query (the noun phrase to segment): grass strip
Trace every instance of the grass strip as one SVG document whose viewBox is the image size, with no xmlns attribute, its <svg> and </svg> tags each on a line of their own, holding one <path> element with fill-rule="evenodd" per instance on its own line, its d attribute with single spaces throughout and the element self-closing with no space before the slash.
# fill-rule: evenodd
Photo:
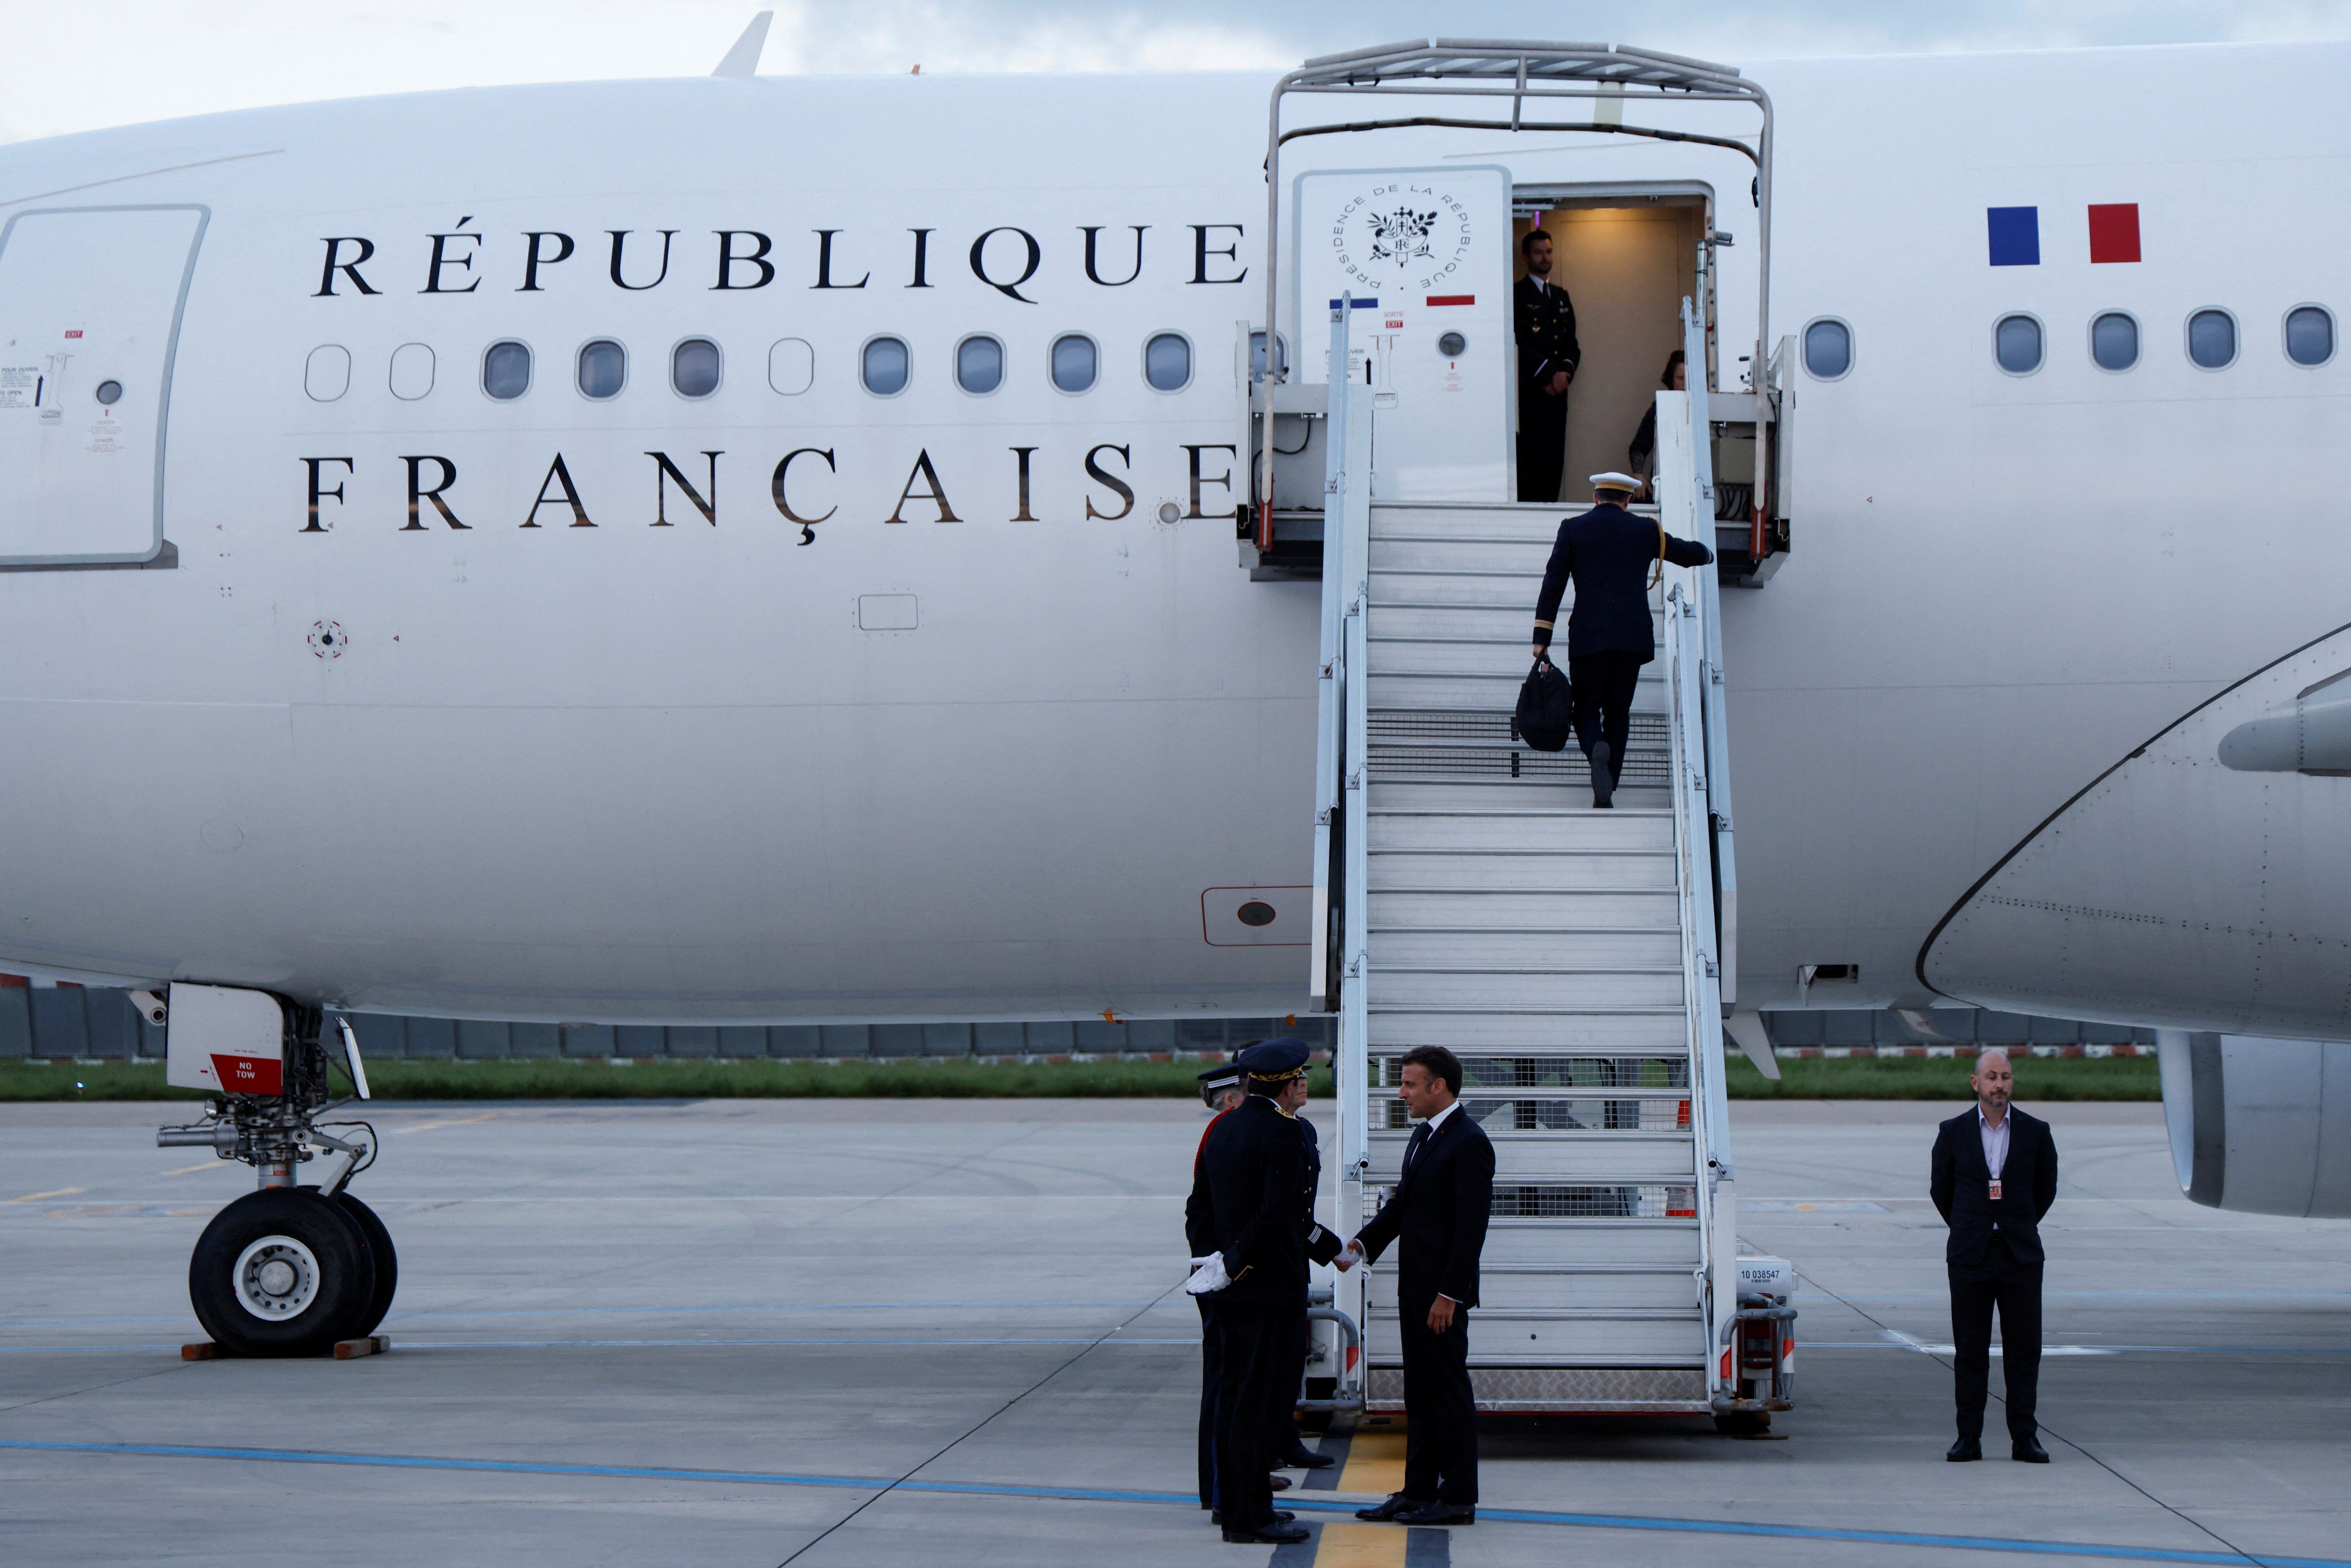
<svg viewBox="0 0 2351 1568">
<path fill-rule="evenodd" d="M 1187 1098 L 1196 1093 L 1200 1063 L 1117 1061 L 1028 1063 L 926 1060 L 831 1062 L 643 1059 L 625 1066 L 597 1059 L 529 1059 L 492 1061 L 384 1060 L 369 1064 L 371 1086 L 380 1100 L 828 1098 Z M 1730 1057 L 1726 1089 L 1733 1099 L 1967 1100 L 1969 1062 L 1949 1058 L 1783 1058 L 1780 1082 L 1766 1081 L 1743 1057 Z M 205 1100 L 205 1092 L 166 1088 L 160 1062 L 45 1063 L 0 1062 L 0 1102 Z M 2019 1058 L 2015 1059 L 2021 1098 L 2054 1101 L 2154 1101 L 2161 1098 L 2153 1058 Z M 1334 1092 L 1329 1069 L 1315 1069 L 1312 1093 L 1325 1099 Z"/>
</svg>

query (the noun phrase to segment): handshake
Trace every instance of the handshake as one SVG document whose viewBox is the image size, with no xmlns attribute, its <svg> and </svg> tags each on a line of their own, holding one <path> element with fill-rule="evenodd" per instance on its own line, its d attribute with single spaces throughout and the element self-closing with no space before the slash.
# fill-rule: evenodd
<svg viewBox="0 0 2351 1568">
<path fill-rule="evenodd" d="M 1221 1253 L 1213 1252 L 1191 1260 L 1192 1270 L 1185 1285 L 1186 1293 L 1196 1296 L 1205 1296 L 1223 1290 L 1234 1282 Z M 1364 1251 L 1359 1240 L 1350 1239 L 1332 1260 L 1333 1267 L 1343 1272 L 1364 1260 Z"/>
</svg>

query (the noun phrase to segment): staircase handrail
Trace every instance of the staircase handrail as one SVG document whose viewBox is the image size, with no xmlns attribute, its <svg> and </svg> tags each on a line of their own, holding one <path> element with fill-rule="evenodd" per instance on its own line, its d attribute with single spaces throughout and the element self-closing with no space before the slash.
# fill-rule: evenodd
<svg viewBox="0 0 2351 1568">
<path fill-rule="evenodd" d="M 1735 1003 L 1738 952 L 1738 886 L 1734 845 L 1719 574 L 1708 570 L 1698 580 L 1705 632 L 1702 688 L 1706 768 L 1712 832 L 1713 873 L 1722 1002 L 1728 1007 Z M 1682 300 L 1692 458 L 1696 476 L 1693 538 L 1714 545 L 1715 498 L 1704 320 L 1689 296 Z"/>
</svg>

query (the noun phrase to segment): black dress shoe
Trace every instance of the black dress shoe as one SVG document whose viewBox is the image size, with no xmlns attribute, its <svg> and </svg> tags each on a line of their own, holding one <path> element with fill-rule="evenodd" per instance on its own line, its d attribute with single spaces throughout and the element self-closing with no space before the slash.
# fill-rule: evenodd
<svg viewBox="0 0 2351 1568">
<path fill-rule="evenodd" d="M 1278 1491 L 1289 1489 L 1292 1484 L 1289 1478 L 1277 1474 L 1270 1474 L 1268 1480 L 1271 1490 Z"/>
<path fill-rule="evenodd" d="M 1409 1526 L 1469 1525 L 1475 1522 L 1475 1506 L 1455 1505 L 1435 1502 L 1409 1509 L 1396 1515 L 1394 1522 Z"/>
<path fill-rule="evenodd" d="M 1295 1514 L 1289 1511 L 1274 1510 L 1271 1516 L 1275 1521 L 1286 1523 L 1294 1520 Z M 1221 1511 L 1211 1510 L 1211 1524 L 1221 1527 L 1223 1521 Z"/>
<path fill-rule="evenodd" d="M 2016 1461 L 2037 1464 L 2051 1463 L 2050 1456 L 2033 1435 L 2012 1440 L 2011 1458 Z"/>
<path fill-rule="evenodd" d="M 1306 1527 L 1276 1520 L 1253 1528 L 1225 1528 L 1222 1538 L 1225 1542 L 1238 1544 L 1292 1544 L 1309 1540 L 1311 1531 Z"/>
<path fill-rule="evenodd" d="M 1591 779 L 1594 798 L 1594 808 L 1613 809 L 1614 773 L 1611 765 L 1611 749 L 1605 740 L 1594 743 L 1589 758 Z"/>
<path fill-rule="evenodd" d="M 1967 1462 L 1980 1460 L 1983 1458 L 1980 1438 L 1962 1437 L 1954 1442 L 1945 1454 L 1948 1462 Z"/>
<path fill-rule="evenodd" d="M 1369 1521 L 1391 1521 L 1402 1514 L 1429 1505 L 1409 1499 L 1402 1491 L 1390 1495 L 1384 1502 L 1372 1508 L 1356 1511 L 1356 1518 Z"/>
<path fill-rule="evenodd" d="M 1321 1469 L 1333 1466 L 1336 1462 L 1335 1456 L 1299 1448 L 1293 1450 L 1281 1464 L 1283 1469 Z"/>
</svg>

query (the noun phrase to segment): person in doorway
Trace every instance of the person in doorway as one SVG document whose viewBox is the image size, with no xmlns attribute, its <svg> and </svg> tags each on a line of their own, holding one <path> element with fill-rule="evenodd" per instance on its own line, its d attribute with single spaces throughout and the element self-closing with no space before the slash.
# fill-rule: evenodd
<svg viewBox="0 0 2351 1568">
<path fill-rule="evenodd" d="M 1473 1524 L 1478 1496 L 1477 1403 L 1468 1367 L 1468 1315 L 1479 1303 L 1479 1266 L 1491 1207 L 1495 1155 L 1485 1132 L 1458 1104 L 1463 1068 L 1455 1054 L 1441 1047 L 1421 1045 L 1403 1056 L 1399 1097 L 1418 1125 L 1407 1144 L 1397 1183 L 1375 1217 L 1347 1244 L 1346 1261 L 1375 1261 L 1391 1242 L 1402 1240 L 1397 1295 L 1407 1416 L 1406 1458 L 1403 1490 L 1356 1517 L 1414 1526 Z"/>
<path fill-rule="evenodd" d="M 1653 498 L 1652 483 L 1655 472 L 1656 429 L 1656 404 L 1653 397 L 1646 407 L 1640 423 L 1628 448 L 1628 465 L 1631 473 L 1641 481 L 1639 494 L 1644 499 Z M 1662 390 L 1687 391 L 1686 352 L 1677 349 L 1670 354 L 1659 381 Z"/>
<path fill-rule="evenodd" d="M 1304 1178 L 1304 1147 L 1292 1113 L 1279 1103 L 1289 1083 L 1304 1076 L 1306 1051 L 1301 1041 L 1260 1043 L 1237 1059 L 1248 1094 L 1212 1129 L 1201 1155 L 1207 1235 L 1217 1245 L 1196 1256 L 1187 1293 L 1213 1297 L 1220 1360 L 1213 1428 L 1216 1520 L 1227 1542 L 1285 1544 L 1308 1540 L 1310 1532 L 1271 1504 L 1272 1436 L 1276 1416 L 1296 1398 L 1296 1383 L 1281 1384 L 1307 1302 L 1306 1219 L 1298 1198 Z"/>
<path fill-rule="evenodd" d="M 1212 1114 L 1196 1153 L 1193 1186 L 1184 1216 L 1189 1257 L 1199 1257 L 1215 1249 L 1203 1163 L 1209 1138 L 1219 1123 L 1243 1099 L 1242 1073 L 1236 1062 L 1227 1061 L 1198 1074 L 1199 1093 Z M 1220 1359 L 1213 1301 L 1207 1295 L 1195 1298 L 1202 1323 L 1203 1382 L 1197 1438 L 1199 1507 L 1212 1511 L 1216 1506 L 1213 1440 Z"/>
<path fill-rule="evenodd" d="M 1980 1460 L 1988 1392 L 1991 1333 L 1995 1306 L 2001 1322 L 2007 1420 L 2014 1461 L 2046 1464 L 2050 1457 L 2037 1438 L 2036 1409 L 2044 1258 L 2037 1226 L 2053 1203 L 2058 1183 L 2058 1156 L 2047 1123 L 2012 1107 L 2013 1071 L 2004 1051 L 1981 1052 L 1970 1079 L 1978 1102 L 1970 1111 L 1941 1123 L 1931 1157 L 1930 1197 L 1950 1228 L 1946 1251 L 1952 1314 L 1958 1437 L 1945 1456 L 1952 1463 Z"/>
<path fill-rule="evenodd" d="M 1568 391 L 1580 361 L 1574 308 L 1565 288 L 1552 281 L 1554 250 L 1551 236 L 1537 226 L 1521 238 L 1528 275 L 1514 288 L 1514 322 L 1519 371 L 1518 444 L 1519 500 L 1546 503 L 1559 500 L 1564 450 Z"/>
<path fill-rule="evenodd" d="M 1656 656 L 1649 599 L 1650 569 L 1666 560 L 1680 566 L 1705 566 L 1715 559 L 1708 546 L 1668 536 L 1658 523 L 1636 517 L 1627 508 L 1639 481 L 1621 472 L 1593 475 L 1593 509 L 1562 521 L 1548 563 L 1535 612 L 1533 651 L 1537 659 L 1548 658 L 1558 608 L 1571 580 L 1575 591 L 1568 628 L 1568 674 L 1573 695 L 1573 719 L 1579 746 L 1589 760 L 1595 808 L 1609 809 L 1624 764 L 1631 709 L 1640 669 Z"/>
</svg>

